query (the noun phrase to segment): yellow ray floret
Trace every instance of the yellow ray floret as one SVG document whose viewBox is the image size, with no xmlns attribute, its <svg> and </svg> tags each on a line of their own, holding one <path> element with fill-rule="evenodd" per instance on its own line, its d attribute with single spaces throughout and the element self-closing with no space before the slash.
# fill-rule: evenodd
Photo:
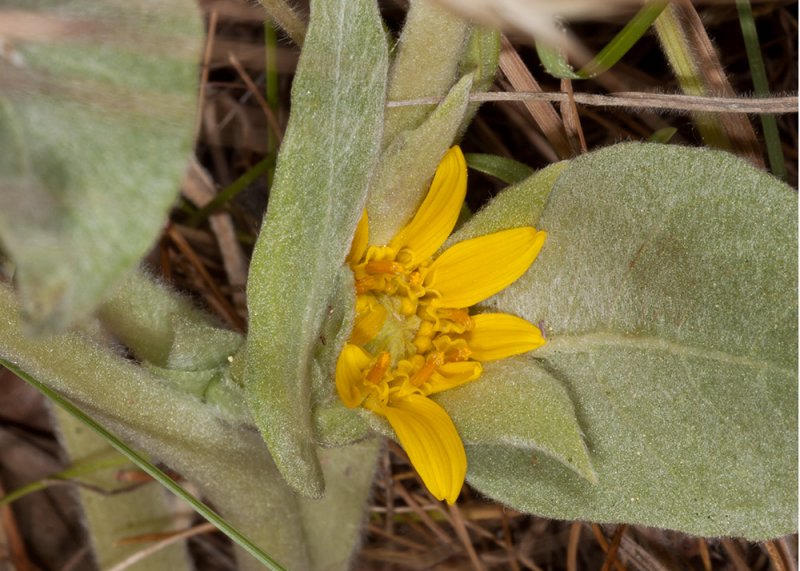
<svg viewBox="0 0 800 571">
<path fill-rule="evenodd" d="M 433 496 L 439 500 L 444 500 L 451 504 L 455 502 L 463 485 L 467 464 L 466 455 L 461 440 L 453 423 L 446 411 L 439 405 L 430 399 L 420 395 L 411 395 L 388 406 L 370 400 L 366 401 L 368 408 L 388 420 L 410 460 Z"/>
<path fill-rule="evenodd" d="M 530 351 L 545 344 L 545 340 L 539 328 L 525 320 L 515 316 L 501 313 L 489 313 L 472 316 L 473 328 L 462 336 L 472 352 L 472 358 L 482 362 L 502 359 Z"/>
<path fill-rule="evenodd" d="M 431 257 L 445 241 L 455 226 L 466 194 L 466 162 L 459 147 L 452 147 L 444 156 L 435 174 L 428 194 L 412 220 L 391 240 L 389 247 L 396 252 L 406 249 L 409 256 L 404 262 L 410 265 L 417 264 Z"/>
<path fill-rule="evenodd" d="M 522 227 L 499 232 L 461 242 L 451 247 L 435 260 L 428 270 L 424 284 L 425 288 L 438 292 L 439 297 L 434 304 L 445 307 L 460 308 L 468 307 L 486 299 L 508 286 L 525 273 L 537 256 L 546 239 L 546 233 L 531 227 Z"/>
<path fill-rule="evenodd" d="M 435 174 L 429 192 L 411 221 L 387 244 L 369 244 L 369 223 L 366 211 L 358 225 L 347 261 L 353 272 L 357 296 L 355 324 L 350 339 L 341 352 L 336 367 L 336 386 L 340 399 L 348 408 L 362 407 L 386 419 L 433 497 L 452 503 L 458 498 L 468 467 L 463 444 L 448 413 L 428 396 L 475 381 L 482 373 L 482 362 L 505 358 L 532 350 L 545 343 L 539 328 L 520 318 L 504 314 L 470 315 L 469 307 L 494 295 L 525 274 L 546 241 L 546 233 L 531 227 L 515 228 L 460 242 L 436 256 L 456 222 L 466 193 L 466 163 L 458 146 L 447 151 Z"/>
</svg>

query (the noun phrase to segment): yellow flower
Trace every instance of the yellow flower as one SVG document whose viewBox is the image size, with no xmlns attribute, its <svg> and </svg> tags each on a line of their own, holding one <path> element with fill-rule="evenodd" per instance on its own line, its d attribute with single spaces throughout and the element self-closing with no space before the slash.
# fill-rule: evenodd
<svg viewBox="0 0 800 571">
<path fill-rule="evenodd" d="M 387 419 L 426 486 L 437 499 L 454 503 L 463 485 L 467 464 L 463 443 L 448 413 L 428 396 L 476 380 L 482 372 L 482 362 L 501 359 L 537 348 L 545 342 L 538 328 L 519 317 L 498 313 L 470 315 L 468 308 L 504 289 L 527 271 L 544 244 L 546 233 L 531 227 L 516 228 L 461 242 L 435 256 L 456 223 L 466 192 L 466 164 L 461 150 L 455 146 L 446 153 L 435 174 L 427 196 L 411 221 L 386 245 L 370 245 L 368 217 L 366 211 L 357 229 L 347 261 L 354 274 L 357 295 L 355 324 L 351 337 L 339 356 L 336 369 L 336 389 L 343 403 L 350 408 L 361 406 Z"/>
</svg>

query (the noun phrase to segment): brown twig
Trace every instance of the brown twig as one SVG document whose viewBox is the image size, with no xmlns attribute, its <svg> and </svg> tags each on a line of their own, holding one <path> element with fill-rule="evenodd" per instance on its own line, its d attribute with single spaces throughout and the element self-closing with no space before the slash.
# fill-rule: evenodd
<svg viewBox="0 0 800 571">
<path fill-rule="evenodd" d="M 603 565 L 600 571 L 609 571 L 612 564 L 617 566 L 618 562 L 616 556 L 618 550 L 623 536 L 627 528 L 627 524 L 622 524 L 617 527 L 613 536 L 612 541 L 606 553 L 606 557 Z"/>
<path fill-rule="evenodd" d="M 471 539 L 465 525 L 463 517 L 457 505 L 453 504 L 448 506 L 448 510 L 450 515 L 450 520 L 457 535 L 461 541 L 465 548 L 473 567 L 477 571 L 485 571 L 485 567 L 478 557 Z"/>
<path fill-rule="evenodd" d="M 570 528 L 567 551 L 567 561 L 566 563 L 567 571 L 577 571 L 577 555 L 581 532 L 582 524 L 580 521 L 576 521 L 571 524 Z"/>
<path fill-rule="evenodd" d="M 794 560 L 790 554 L 786 542 L 782 539 L 770 541 L 765 543 L 764 546 L 769 556 L 771 562 L 776 571 L 796 571 L 797 567 Z"/>
<path fill-rule="evenodd" d="M 712 97 L 671 94 L 623 92 L 606 95 L 584 93 L 574 93 L 573 97 L 576 104 L 606 107 L 626 107 L 632 109 L 644 109 L 652 111 L 668 111 L 688 113 L 700 111 L 712 113 L 780 114 L 798 113 L 798 96 L 789 96 L 762 98 L 730 97 Z M 545 92 L 519 91 L 517 92 L 487 92 L 471 94 L 469 98 L 471 102 L 539 101 L 560 102 L 568 100 L 569 94 L 558 92 Z M 417 105 L 435 105 L 443 100 L 438 97 L 386 102 L 388 107 L 393 107 Z"/>
<path fill-rule="evenodd" d="M 230 63 L 235 69 L 247 87 L 250 92 L 256 100 L 265 116 L 266 120 L 276 137 L 279 145 L 283 137 L 283 132 L 272 110 L 264 97 L 255 84 L 252 79 L 243 67 L 234 54 L 230 53 L 228 58 Z"/>
<path fill-rule="evenodd" d="M 214 8 L 209 15 L 208 31 L 206 41 L 201 69 L 201 77 L 199 87 L 195 128 L 195 140 L 199 136 L 203 117 L 202 110 L 205 104 L 206 89 L 208 83 L 210 68 L 210 62 L 215 39 L 218 19 L 218 11 Z"/>
<path fill-rule="evenodd" d="M 532 98 L 523 100 L 527 109 L 552 146 L 558 156 L 563 159 L 568 158 L 573 154 L 560 117 L 547 99 Z M 499 64 L 501 69 L 515 90 L 529 92 L 542 92 L 541 88 L 511 43 L 506 37 L 502 36 L 501 52 Z"/>
<path fill-rule="evenodd" d="M 213 300 L 214 304 L 221 310 L 222 315 L 229 323 L 233 327 L 239 331 L 245 331 L 245 324 L 242 318 L 231 305 L 222 293 L 214 280 L 208 272 L 199 257 L 186 240 L 174 225 L 170 224 L 166 231 L 171 240 L 186 258 L 198 273 L 206 286 L 208 287 L 211 294 L 210 301 Z"/>
</svg>

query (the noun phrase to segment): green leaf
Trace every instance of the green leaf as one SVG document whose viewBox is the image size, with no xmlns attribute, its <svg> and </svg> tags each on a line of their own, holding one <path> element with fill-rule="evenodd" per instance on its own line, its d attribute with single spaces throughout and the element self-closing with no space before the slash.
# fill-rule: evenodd
<svg viewBox="0 0 800 571">
<path fill-rule="evenodd" d="M 668 4 L 667 0 L 650 0 L 603 49 L 589 62 L 576 72 L 572 68 L 560 51 L 537 42 L 536 49 L 542 64 L 549 73 L 556 77 L 577 80 L 592 78 L 611 68 L 641 39 Z"/>
<path fill-rule="evenodd" d="M 539 219 L 554 185 L 560 174 L 571 163 L 564 161 L 551 165 L 533 174 L 521 182 L 509 187 L 496 196 L 489 204 L 468 220 L 445 242 L 445 249 L 460 241 L 485 235 L 510 228 L 529 225 L 538 226 Z"/>
<path fill-rule="evenodd" d="M 16 264 L 16 277 L 25 313 L 33 330 L 43 332 L 61 330 L 91 312 L 109 289 L 137 264 L 155 239 L 175 198 L 192 141 L 197 83 L 197 60 L 203 31 L 196 4 L 188 0 L 148 3 L 81 1 L 31 3 L 3 0 L 0 18 L 27 22 L 12 31 L 9 56 L 0 59 L 0 145 L 4 150 L 0 163 L 0 243 Z"/>
<path fill-rule="evenodd" d="M 300 508 L 304 530 L 307 538 L 312 571 L 345 571 L 351 568 L 350 564 L 354 549 L 358 546 L 367 513 L 366 509 L 381 447 L 381 438 L 371 438 L 350 446 L 328 449 L 320 448 L 319 453 L 325 475 L 326 493 L 322 500 L 299 499 Z"/>
<path fill-rule="evenodd" d="M 391 67 L 387 99 L 394 101 L 430 97 L 441 97 L 449 92 L 456 80 L 469 31 L 467 22 L 432 0 L 417 0 L 411 4 L 398 44 L 397 53 Z M 383 142 L 383 148 L 388 147 L 403 131 L 417 129 L 431 112 L 430 106 L 406 106 L 387 109 Z"/>
<path fill-rule="evenodd" d="M 129 274 L 124 281 L 112 289 L 110 297 L 99 307 L 98 316 L 105 327 L 110 331 L 140 359 L 159 367 L 182 371 L 200 371 L 212 369 L 228 364 L 227 358 L 235 353 L 243 342 L 242 335 L 218 326 L 213 317 L 194 307 L 188 299 L 171 290 L 168 286 L 140 272 L 136 271 Z"/>
<path fill-rule="evenodd" d="M 292 487 L 306 495 L 319 497 L 323 490 L 322 474 L 316 457 L 311 420 L 311 370 L 314 351 L 328 308 L 328 303 L 363 208 L 369 179 L 380 147 L 387 67 L 385 39 L 378 9 L 372 0 L 313 1 L 310 22 L 292 91 L 292 115 L 280 151 L 266 219 L 254 251 L 247 292 L 250 321 L 244 383 L 250 409 L 279 469 Z"/>
<path fill-rule="evenodd" d="M 479 380 L 449 391 L 442 392 L 434 397 L 450 414 L 465 445 L 492 445 L 505 447 L 509 453 L 518 450 L 524 451 L 530 456 L 539 451 L 551 456 L 590 482 L 595 484 L 597 479 L 588 456 L 570 397 L 559 382 L 543 369 L 531 366 L 526 358 L 503 360 L 487 364 Z"/>
<path fill-rule="evenodd" d="M 426 195 L 435 171 L 443 156 L 453 143 L 458 128 L 466 112 L 473 78 L 472 74 L 462 77 L 452 88 L 447 96 L 425 120 L 416 129 L 404 131 L 397 136 L 383 153 L 370 188 L 367 203 L 369 219 L 370 243 L 376 244 L 387 243 L 411 219 Z"/>
<path fill-rule="evenodd" d="M 761 45 L 759 40 L 751 5 L 749 0 L 736 0 L 736 4 L 750 71 L 755 92 L 760 97 L 770 97 L 769 81 L 761 52 Z M 780 135 L 777 124 L 777 118 L 773 115 L 761 114 L 760 119 L 770 165 L 773 174 L 786 181 L 787 175 Z"/>
<path fill-rule="evenodd" d="M 665 127 L 655 131 L 649 138 L 647 142 L 667 144 L 677 132 L 677 128 L 671 127 Z"/>
<path fill-rule="evenodd" d="M 534 361 L 562 383 L 571 397 L 600 483 L 592 487 L 546 458 L 532 465 L 529 456 L 484 446 L 470 449 L 470 481 L 483 492 L 517 508 L 549 517 L 643 524 L 709 536 L 734 535 L 760 541 L 796 530 L 797 482 L 797 195 L 786 185 L 726 153 L 661 145 L 623 144 L 572 160 L 557 180 L 538 225 L 550 233 L 544 249 L 528 274 L 486 304 L 543 324 L 551 342 L 531 355 Z"/>
<path fill-rule="evenodd" d="M 118 471 L 123 467 L 118 463 L 82 476 L 81 481 L 106 490 L 124 492 L 102 495 L 93 490 L 78 488 L 77 495 L 83 509 L 83 522 L 91 540 L 93 557 L 99 568 L 107 569 L 140 551 L 141 545 L 119 541 L 134 535 L 162 533 L 173 531 L 174 510 L 170 508 L 163 490 L 157 485 L 141 486 L 134 489 L 123 490 L 130 484 L 120 482 Z M 115 454 L 112 446 L 77 418 L 60 408 L 54 408 L 53 415 L 64 451 L 74 463 L 81 463 L 101 458 L 126 460 L 121 455 Z M 152 554 L 143 561 L 131 566 L 132 571 L 189 571 L 193 568 L 185 545 L 176 544 Z M 132 463 L 126 462 L 128 468 L 132 467 Z"/>
<path fill-rule="evenodd" d="M 533 174 L 533 169 L 522 163 L 509 158 L 496 155 L 472 153 L 466 153 L 465 157 L 468 167 L 497 178 L 502 181 L 510 184 L 519 183 Z"/>
<path fill-rule="evenodd" d="M 472 88 L 472 92 L 483 92 L 490 91 L 495 79 L 499 62 L 501 47 L 500 33 L 496 30 L 474 26 L 471 31 L 460 66 L 459 75 L 463 76 L 472 73 L 474 76 Z M 460 124 L 456 140 L 461 139 L 471 123 L 481 104 L 477 102 L 469 103 L 465 116 Z"/>
<path fill-rule="evenodd" d="M 98 433 L 151 476 L 181 498 L 269 568 L 280 569 L 258 546 L 290 568 L 306 569 L 308 560 L 296 499 L 285 484 L 257 434 L 219 419 L 214 409 L 191 396 L 173 389 L 113 351 L 78 333 L 68 333 L 43 339 L 33 339 L 24 335 L 18 315 L 19 307 L 12 291 L 0 284 L 0 365 L 6 366 Z M 228 521 L 200 502 L 116 435 L 160 459 L 198 485 L 202 494 L 218 508 Z"/>
</svg>

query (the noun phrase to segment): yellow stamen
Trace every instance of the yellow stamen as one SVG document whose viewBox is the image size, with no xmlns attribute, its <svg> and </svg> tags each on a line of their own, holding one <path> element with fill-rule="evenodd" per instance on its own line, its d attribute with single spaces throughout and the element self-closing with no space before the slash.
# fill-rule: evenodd
<svg viewBox="0 0 800 571">
<path fill-rule="evenodd" d="M 445 353 L 445 358 L 446 362 L 459 362 L 468 360 L 472 356 L 472 351 L 467 347 L 458 347 L 450 350 Z"/>
<path fill-rule="evenodd" d="M 404 269 L 402 265 L 396 262 L 389 260 L 374 260 L 367 263 L 364 268 L 367 273 L 372 274 L 382 274 L 399 275 L 403 273 Z"/>
<path fill-rule="evenodd" d="M 442 308 L 438 310 L 438 315 L 442 318 L 453 322 L 461 327 L 466 331 L 472 330 L 473 323 L 467 310 L 463 309 Z"/>
<path fill-rule="evenodd" d="M 366 381 L 373 384 L 377 384 L 381 381 L 389 367 L 391 361 L 389 352 L 383 350 L 378 356 L 375 363 L 366 375 Z"/>
<path fill-rule="evenodd" d="M 424 383 L 428 381 L 433 374 L 436 368 L 444 364 L 444 354 L 440 352 L 436 351 L 428 356 L 425 363 L 419 371 L 418 371 L 409 379 L 410 383 L 417 387 L 421 387 Z"/>
<path fill-rule="evenodd" d="M 355 283 L 356 293 L 359 295 L 367 293 L 371 291 L 379 291 L 383 289 L 381 285 L 381 281 L 377 278 L 372 276 L 357 279 Z"/>
</svg>

